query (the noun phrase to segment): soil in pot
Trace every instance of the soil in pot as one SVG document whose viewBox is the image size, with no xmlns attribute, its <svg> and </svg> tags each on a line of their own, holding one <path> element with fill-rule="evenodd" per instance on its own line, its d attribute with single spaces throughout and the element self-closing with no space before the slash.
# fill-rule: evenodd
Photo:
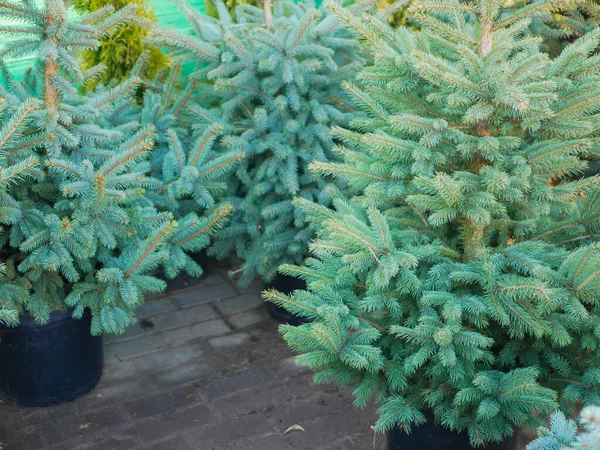
<svg viewBox="0 0 600 450">
<path fill-rule="evenodd" d="M 417 427 L 413 427 L 411 433 L 407 434 L 398 428 L 393 429 L 387 433 L 387 450 L 472 450 L 473 448 L 470 444 L 469 437 L 466 432 L 458 433 L 454 432 L 434 423 L 433 415 L 426 415 L 427 423 Z M 491 443 L 484 447 L 477 447 L 483 450 L 513 450 L 514 446 L 514 439 L 510 439 L 502 443 Z"/>
<path fill-rule="evenodd" d="M 103 356 L 102 337 L 90 335 L 91 315 L 87 309 L 82 319 L 78 320 L 71 317 L 71 312 L 52 312 L 48 323 L 40 326 L 30 316 L 22 316 L 18 327 L 10 328 L 0 326 L 0 398 L 10 404 L 24 406 L 49 406 L 71 401 L 87 393 L 96 386 L 101 377 L 103 365 Z"/>
<path fill-rule="evenodd" d="M 267 285 L 267 289 L 274 289 L 288 295 L 297 289 L 306 289 L 307 287 L 305 281 L 297 278 L 281 274 L 278 274 L 271 283 Z M 308 319 L 290 313 L 286 310 L 270 302 L 266 302 L 268 312 L 271 317 L 280 322 L 292 325 L 299 325 L 309 322 Z"/>
</svg>

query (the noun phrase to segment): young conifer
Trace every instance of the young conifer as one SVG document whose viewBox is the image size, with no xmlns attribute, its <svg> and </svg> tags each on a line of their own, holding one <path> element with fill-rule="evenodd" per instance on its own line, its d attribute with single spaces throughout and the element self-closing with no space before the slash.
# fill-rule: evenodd
<svg viewBox="0 0 600 450">
<path fill-rule="evenodd" d="M 538 430 L 539 437 L 527 446 L 527 450 L 574 450 L 581 449 L 596 450 L 600 449 L 600 407 L 596 406 L 589 406 L 583 409 L 579 417 L 580 430 L 578 430 L 578 424 L 573 420 L 567 419 L 562 412 L 557 412 L 551 415 L 550 429 L 541 426 Z"/>
<path fill-rule="evenodd" d="M 594 242 L 600 234 L 600 194 L 598 176 L 573 181 L 588 165 L 584 158 L 598 152 L 598 140 L 593 136 L 598 125 L 600 59 L 588 55 L 597 47 L 600 33 L 597 29 L 572 43 L 555 59 L 540 51 L 541 39 L 528 35 L 531 15 L 550 6 L 542 2 L 507 11 L 504 0 L 437 1 L 421 0 L 411 7 L 422 31 L 399 28 L 392 32 L 373 16 L 354 16 L 334 5 L 330 6 L 375 49 L 375 63 L 361 70 L 357 83 L 345 85 L 367 117 L 353 121 L 351 128 L 334 130 L 344 145 L 337 148 L 343 163 L 313 162 L 313 171 L 339 178 L 362 193 L 349 200 L 336 200 L 332 209 L 301 199 L 296 202 L 316 227 L 317 238 L 311 245 L 313 256 L 305 267 L 285 265 L 281 271 L 307 280 L 308 289 L 288 296 L 270 290 L 265 298 L 314 322 L 297 327 L 283 326 L 281 330 L 290 347 L 301 354 L 297 362 L 316 370 L 316 382 L 334 382 L 353 389 L 358 407 L 375 400 L 381 404 L 376 429 L 382 432 L 398 425 L 407 432 L 425 421 L 424 411 L 431 411 L 437 423 L 457 432 L 467 431 L 474 446 L 505 439 L 519 427 L 535 426 L 559 405 L 566 410 L 600 400 L 600 364 L 596 356 L 600 345 L 600 244 Z"/>
<path fill-rule="evenodd" d="M 552 55 L 557 55 L 567 45 L 576 39 L 591 31 L 600 24 L 600 7 L 595 0 L 568 0 L 555 3 L 555 8 L 545 11 L 538 15 L 532 23 L 531 27 L 534 33 L 544 38 L 544 44 Z"/>
<path fill-rule="evenodd" d="M 147 28 L 141 20 L 132 20 L 101 37 L 100 46 L 85 50 L 81 55 L 84 71 L 101 63 L 105 68 L 100 79 L 95 81 L 110 84 L 126 80 L 143 52 L 149 52 L 145 70 L 146 76 L 152 79 L 157 75 L 158 71 L 168 66 L 168 56 L 159 49 L 146 49 L 143 41 L 148 32 Z M 72 3 L 76 11 L 83 14 L 92 13 L 111 5 L 118 10 L 131 4 L 136 6 L 136 15 L 149 21 L 156 21 L 154 10 L 147 4 L 147 0 L 76 0 Z M 96 83 L 89 83 L 85 86 L 91 89 L 95 88 Z"/>
<path fill-rule="evenodd" d="M 219 105 L 219 114 L 230 135 L 222 145 L 243 152 L 246 157 L 231 180 L 230 199 L 236 209 L 229 225 L 215 235 L 215 243 L 211 251 L 221 259 L 235 252 L 243 262 L 240 284 L 245 285 L 258 275 L 267 282 L 273 279 L 280 263 L 300 263 L 305 256 L 312 233 L 301 212 L 295 211 L 291 200 L 296 196 L 328 205 L 341 186 L 335 180 L 308 172 L 307 167 L 311 161 L 328 161 L 333 160 L 331 126 L 345 124 L 356 115 L 345 92 L 341 88 L 342 82 L 350 78 L 365 62 L 365 54 L 358 41 L 350 36 L 337 18 L 322 8 L 315 8 L 313 4 L 297 5 L 291 2 L 278 1 L 264 10 L 248 5 L 238 6 L 235 21 L 224 5 L 219 1 L 220 20 L 213 19 L 185 9 L 197 35 L 191 38 L 167 32 L 156 38 L 157 43 L 176 49 L 174 56 L 195 64 L 197 71 L 190 75 L 199 81 L 198 90 L 205 104 Z M 371 6 L 357 3 L 351 10 L 361 11 Z"/>
<path fill-rule="evenodd" d="M 151 160 L 151 171 L 155 178 L 161 180 L 161 187 L 146 194 L 156 207 L 173 215 L 180 223 L 180 229 L 188 230 L 193 239 L 186 240 L 180 251 L 164 265 L 166 277 L 175 277 L 184 267 L 190 275 L 201 276 L 201 267 L 187 254 L 198 252 L 209 245 L 210 239 L 204 228 L 212 229 L 223 224 L 223 220 L 231 214 L 232 206 L 219 200 L 228 193 L 228 180 L 232 171 L 245 156 L 240 150 L 224 148 L 220 141 L 228 139 L 224 133 L 227 128 L 215 111 L 205 107 L 201 99 L 196 94 L 198 80 L 191 80 L 182 86 L 181 79 L 182 66 L 176 64 L 166 76 L 158 78 L 145 89 L 139 120 L 143 126 L 152 126 L 157 132 Z M 208 222 L 201 217 L 208 212 Z"/>
<path fill-rule="evenodd" d="M 0 183 L 0 246 L 5 264 L 4 282 L 0 291 L 1 309 L 28 313 L 41 323 L 47 320 L 51 311 L 74 306 L 74 316 L 80 317 L 86 307 L 92 311 L 92 333 L 117 332 L 134 320 L 134 309 L 143 302 L 143 293 L 160 291 L 166 284 L 152 275 L 159 266 L 167 264 L 194 273 L 199 269 L 185 258 L 185 250 L 206 245 L 207 236 L 222 223 L 206 217 L 178 226 L 171 213 L 158 211 L 147 195 L 148 191 L 159 191 L 162 187 L 160 180 L 151 177 L 149 159 L 156 135 L 155 127 L 139 125 L 139 109 L 134 98 L 143 61 L 136 66 L 127 80 L 109 89 L 101 87 L 95 93 L 81 94 L 82 85 L 100 74 L 102 68 L 97 66 L 82 72 L 74 54 L 80 48 L 95 48 L 107 32 L 129 20 L 136 8 L 124 8 L 114 14 L 109 6 L 75 22 L 68 20 L 64 0 L 49 0 L 41 7 L 27 0 L 0 0 L 0 18 L 14 19 L 20 24 L 1 26 L 0 33 L 21 35 L 22 39 L 10 41 L 1 56 L 35 54 L 39 59 L 22 84 L 12 80 L 5 69 L 7 89 L 0 88 L 0 160 L 2 164 Z M 18 316 L 12 313 L 4 318 L 13 324 Z"/>
</svg>

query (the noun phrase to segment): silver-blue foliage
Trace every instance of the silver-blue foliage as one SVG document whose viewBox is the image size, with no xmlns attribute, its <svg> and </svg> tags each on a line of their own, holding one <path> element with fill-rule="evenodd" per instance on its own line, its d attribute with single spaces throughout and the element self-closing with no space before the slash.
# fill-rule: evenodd
<svg viewBox="0 0 600 450">
<path fill-rule="evenodd" d="M 166 266 L 172 276 L 181 269 L 198 275 L 201 269 L 185 254 L 189 250 L 197 250 L 209 244 L 207 236 L 219 227 L 230 208 L 217 205 L 205 214 L 178 216 L 152 201 L 150 194 L 163 191 L 165 184 L 152 173 L 151 154 L 155 143 L 165 139 L 154 123 L 143 123 L 141 109 L 136 102 L 136 91 L 140 84 L 143 61 L 138 64 L 131 77 L 123 83 L 83 94 L 81 86 L 101 72 L 101 66 L 82 73 L 76 55 L 77 50 L 95 47 L 105 31 L 133 19 L 135 7 L 122 8 L 117 14 L 107 7 L 75 22 L 68 19 L 64 0 L 48 0 L 41 6 L 29 0 L 1 0 L 0 20 L 8 18 L 18 25 L 0 27 L 0 34 L 20 35 L 21 39 L 11 40 L 0 55 L 5 87 L 0 87 L 0 246 L 2 253 L 4 276 L 0 291 L 1 319 L 15 325 L 19 313 L 29 313 L 42 324 L 52 310 L 72 307 L 74 316 L 79 318 L 87 307 L 93 314 L 92 333 L 119 332 L 135 319 L 134 309 L 143 302 L 144 294 L 161 291 L 166 283 L 154 276 L 159 267 Z M 24 83 L 15 82 L 2 64 L 4 57 L 33 54 L 38 58 Z"/>
</svg>

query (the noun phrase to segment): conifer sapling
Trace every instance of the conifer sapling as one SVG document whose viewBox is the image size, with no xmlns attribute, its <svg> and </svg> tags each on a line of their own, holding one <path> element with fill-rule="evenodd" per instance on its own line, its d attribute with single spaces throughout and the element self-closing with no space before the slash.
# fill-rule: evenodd
<svg viewBox="0 0 600 450">
<path fill-rule="evenodd" d="M 86 86 L 91 89 L 100 81 L 107 85 L 126 80 L 129 76 L 131 71 L 144 51 L 149 52 L 145 70 L 145 75 L 151 79 L 157 75 L 158 71 L 168 66 L 168 56 L 158 49 L 146 49 L 143 40 L 149 31 L 142 20 L 131 20 L 103 36 L 98 47 L 85 50 L 80 56 L 83 60 L 83 66 L 84 70 L 101 64 L 105 67 L 100 78 L 93 83 L 87 83 Z M 95 12 L 111 5 L 118 10 L 131 4 L 136 5 L 136 16 L 151 21 L 156 21 L 154 11 L 148 4 L 147 0 L 75 0 L 73 3 L 75 10 L 83 14 Z"/>
<path fill-rule="evenodd" d="M 579 422 L 581 430 L 578 430 L 578 424 L 573 420 L 567 419 L 562 412 L 557 412 L 551 415 L 550 429 L 541 426 L 538 430 L 539 437 L 527 446 L 527 450 L 570 450 L 581 449 L 596 450 L 600 449 L 600 407 L 596 406 L 588 406 L 581 411 L 579 418 Z"/>
<path fill-rule="evenodd" d="M 74 23 L 67 18 L 66 5 L 62 0 L 49 0 L 41 7 L 29 1 L 0 0 L 0 18 L 14 19 L 20 24 L 1 26 L 0 33 L 24 36 L 7 44 L 2 56 L 34 54 L 39 58 L 23 84 L 14 81 L 4 69 L 8 89 L 0 88 L 0 159 L 2 164 L 0 186 L 0 246 L 5 266 L 4 282 L 0 291 L 1 311 L 17 311 L 3 317 L 4 322 L 16 323 L 18 313 L 29 313 L 41 324 L 47 320 L 51 311 L 74 307 L 74 317 L 81 317 L 86 307 L 92 312 L 92 333 L 118 332 L 135 319 L 134 309 L 143 302 L 143 293 L 160 291 L 166 284 L 152 275 L 160 265 L 177 263 L 177 270 L 198 271 L 183 255 L 190 247 L 206 245 L 206 236 L 223 224 L 209 215 L 179 226 L 170 213 L 158 210 L 146 194 L 162 188 L 161 181 L 150 176 L 149 157 L 157 134 L 154 126 L 140 126 L 139 108 L 134 98 L 144 61 L 140 61 L 126 81 L 109 89 L 100 86 L 96 92 L 82 94 L 82 85 L 101 74 L 102 67 L 96 66 L 86 71 L 81 70 L 76 57 L 78 49 L 96 47 L 104 34 L 126 22 L 136 10 L 132 6 L 114 13 L 108 6 Z"/>
<path fill-rule="evenodd" d="M 598 403 L 600 390 L 599 333 L 600 244 L 594 243 L 600 232 L 600 194 L 597 176 L 572 181 L 587 168 L 586 158 L 598 152 L 598 140 L 593 136 L 598 125 L 600 59 L 589 55 L 597 46 L 600 33 L 597 29 L 575 41 L 554 58 L 540 51 L 541 39 L 528 35 L 532 15 L 551 6 L 543 1 L 520 7 L 501 0 L 443 1 L 422 0 L 411 7 L 421 31 L 398 28 L 393 32 L 373 16 L 354 16 L 334 5 L 330 7 L 357 31 L 375 51 L 375 63 L 362 69 L 356 82 L 345 85 L 367 117 L 353 121 L 349 129 L 336 129 L 334 134 L 345 143 L 337 149 L 343 163 L 315 162 L 310 166 L 315 172 L 337 177 L 362 193 L 349 200 L 337 199 L 332 209 L 301 199 L 296 202 L 315 225 L 317 237 L 306 266 L 283 265 L 282 272 L 307 280 L 308 290 L 287 295 L 269 290 L 265 298 L 314 322 L 297 327 L 282 326 L 281 331 L 292 349 L 300 353 L 298 362 L 316 371 L 316 382 L 335 382 L 353 390 L 357 406 L 380 402 L 377 430 L 384 431 L 396 426 L 408 432 L 425 421 L 424 411 L 432 411 L 437 424 L 458 432 L 467 431 L 474 447 L 508 438 L 519 427 L 536 426 L 559 405 L 567 411 L 578 403 Z"/>
<path fill-rule="evenodd" d="M 357 40 L 351 37 L 337 18 L 322 8 L 315 8 L 313 4 L 299 5 L 285 1 L 275 1 L 272 12 L 268 3 L 265 11 L 249 5 L 239 6 L 234 20 L 223 3 L 218 2 L 220 20 L 185 9 L 197 35 L 188 37 L 173 33 L 163 33 L 155 38 L 155 42 L 175 49 L 175 58 L 194 63 L 197 69 L 190 77 L 198 80 L 198 88 L 204 104 L 219 106 L 218 114 L 229 135 L 220 148 L 235 149 L 246 155 L 230 183 L 229 199 L 236 208 L 229 225 L 216 234 L 211 252 L 219 258 L 224 258 L 235 252 L 242 261 L 241 285 L 246 285 L 257 276 L 268 282 L 275 276 L 277 267 L 283 262 L 298 263 L 306 256 L 308 243 L 312 233 L 301 212 L 295 210 L 291 200 L 296 196 L 326 204 L 339 192 L 340 186 L 335 180 L 308 172 L 307 167 L 311 161 L 328 161 L 333 159 L 330 126 L 344 124 L 356 115 L 341 85 L 343 81 L 349 79 L 364 62 L 366 54 Z M 358 4 L 352 7 L 357 13 L 371 7 L 364 4 Z"/>
</svg>

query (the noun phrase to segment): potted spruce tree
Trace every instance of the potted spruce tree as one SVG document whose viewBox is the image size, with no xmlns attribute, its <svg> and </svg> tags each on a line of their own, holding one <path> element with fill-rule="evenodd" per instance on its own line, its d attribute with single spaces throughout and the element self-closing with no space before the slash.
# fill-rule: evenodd
<svg viewBox="0 0 600 450">
<path fill-rule="evenodd" d="M 124 83 L 85 94 L 82 85 L 101 72 L 99 67 L 81 71 L 74 52 L 81 47 L 92 47 L 112 27 L 130 19 L 136 8 L 124 8 L 114 15 L 109 7 L 75 22 L 68 20 L 64 0 L 48 0 L 42 7 L 28 1 L 0 1 L 0 19 L 13 24 L 0 27 L 0 33 L 24 37 L 5 44 L 0 57 L 34 52 L 39 59 L 23 83 L 16 82 L 4 68 L 5 81 L 0 84 L 0 249 L 4 273 L 0 297 L 3 324 L 0 331 L 0 397 L 24 405 L 47 405 L 71 400 L 93 388 L 102 372 L 101 334 L 121 331 L 135 319 L 134 309 L 142 303 L 144 293 L 161 291 L 166 283 L 152 276 L 157 267 L 176 264 L 176 269 L 194 273 L 199 270 L 185 252 L 206 246 L 207 235 L 216 230 L 231 208 L 220 204 L 203 217 L 190 213 L 177 222 L 170 213 L 158 210 L 145 194 L 163 188 L 160 180 L 151 177 L 149 160 L 156 132 L 151 126 L 139 126 L 139 108 L 134 99 L 141 64 Z"/>
<path fill-rule="evenodd" d="M 599 334 L 600 312 L 600 244 L 595 242 L 600 224 L 599 177 L 572 179 L 587 168 L 585 157 L 598 151 L 597 130 L 600 95 L 598 89 L 599 59 L 588 55 L 596 48 L 600 34 L 597 29 L 575 41 L 554 58 L 540 51 L 540 40 L 526 33 L 532 14 L 549 6 L 541 2 L 506 11 L 501 0 L 431 2 L 423 0 L 411 7 L 422 31 L 399 28 L 392 33 L 372 16 L 354 17 L 335 5 L 330 6 L 375 48 L 375 62 L 360 72 L 357 85 L 346 85 L 368 118 L 354 121 L 350 129 L 334 130 L 344 142 L 343 163 L 314 162 L 311 169 L 342 179 L 363 192 L 349 200 L 337 200 L 332 209 L 301 199 L 296 202 L 315 225 L 317 237 L 306 266 L 282 266 L 283 273 L 305 279 L 309 288 L 289 295 L 267 290 L 265 298 L 314 322 L 297 327 L 283 325 L 281 331 L 291 348 L 300 353 L 298 363 L 314 369 L 316 382 L 335 382 L 353 390 L 358 407 L 373 401 L 379 402 L 377 431 L 390 431 L 389 448 L 462 448 L 507 442 L 518 428 L 536 426 L 558 406 L 568 412 L 579 404 L 598 403 L 600 392 Z"/>
<path fill-rule="evenodd" d="M 182 81 L 182 66 L 176 63 L 171 71 L 162 73 L 146 86 L 139 114 L 139 121 L 144 126 L 152 126 L 157 132 L 151 160 L 151 174 L 161 181 L 161 188 L 148 192 L 147 197 L 162 211 L 167 211 L 179 220 L 192 215 L 203 214 L 216 208 L 227 194 L 228 182 L 231 173 L 244 157 L 244 153 L 238 149 L 226 147 L 221 143 L 227 141 L 226 126 L 212 108 L 208 107 L 196 96 L 197 80 Z M 204 234 L 201 241 L 196 240 L 193 248 L 182 254 L 185 260 L 190 257 L 199 266 L 198 271 L 187 275 L 199 276 L 208 272 L 214 263 L 204 250 L 210 243 L 209 234 Z M 182 270 L 176 259 L 164 267 L 166 276 L 171 279 Z M 214 216 L 215 223 L 221 223 L 222 217 Z M 230 211 L 223 210 L 224 215 Z"/>
<path fill-rule="evenodd" d="M 264 10 L 250 5 L 239 5 L 234 20 L 223 3 L 217 2 L 220 18 L 216 19 L 185 9 L 196 33 L 193 37 L 160 30 L 153 39 L 156 44 L 174 48 L 174 60 L 193 61 L 198 69 L 189 76 L 198 82 L 197 91 L 203 105 L 218 105 L 218 114 L 229 135 L 221 147 L 240 150 L 246 156 L 231 179 L 228 199 L 234 206 L 234 214 L 229 224 L 215 235 L 215 242 L 209 252 L 220 260 L 236 253 L 242 263 L 239 283 L 243 288 L 258 276 L 266 283 L 275 283 L 280 289 L 289 291 L 298 286 L 294 279 L 276 278 L 278 266 L 283 263 L 301 263 L 305 256 L 312 231 L 302 212 L 295 210 L 292 200 L 295 195 L 327 205 L 342 186 L 335 180 L 310 173 L 306 168 L 311 161 L 329 161 L 335 159 L 330 126 L 346 124 L 356 114 L 347 95 L 341 88 L 342 82 L 350 78 L 365 61 L 365 52 L 334 16 L 310 2 L 305 5 L 296 5 L 292 2 L 278 1 L 272 4 L 266 1 Z M 283 320 L 294 321 L 286 312 L 271 305 L 270 312 Z M 358 13 L 368 7 L 358 3 L 350 9 Z"/>
</svg>

